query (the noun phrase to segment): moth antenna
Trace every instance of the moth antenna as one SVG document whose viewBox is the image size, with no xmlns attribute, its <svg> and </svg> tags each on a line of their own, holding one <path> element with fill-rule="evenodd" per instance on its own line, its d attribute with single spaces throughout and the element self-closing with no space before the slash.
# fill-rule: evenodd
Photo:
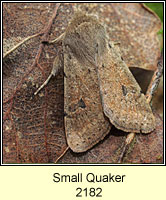
<svg viewBox="0 0 166 200">
<path fill-rule="evenodd" d="M 49 44 L 58 43 L 56 42 L 63 41 L 64 37 L 65 37 L 65 33 L 62 33 L 60 36 L 49 42 Z"/>
<path fill-rule="evenodd" d="M 34 94 L 35 95 L 46 85 L 47 85 L 52 76 L 56 76 L 60 69 L 61 67 L 62 69 L 62 65 L 61 65 L 59 56 L 57 56 L 54 61 L 53 63 L 53 67 L 51 72 L 47 79 L 46 80 L 38 89 Z"/>
<path fill-rule="evenodd" d="M 38 89 L 34 94 L 34 95 L 38 95 L 37 94 L 45 85 L 47 85 L 47 84 L 51 78 L 53 74 L 51 73 L 47 79 Z"/>
</svg>

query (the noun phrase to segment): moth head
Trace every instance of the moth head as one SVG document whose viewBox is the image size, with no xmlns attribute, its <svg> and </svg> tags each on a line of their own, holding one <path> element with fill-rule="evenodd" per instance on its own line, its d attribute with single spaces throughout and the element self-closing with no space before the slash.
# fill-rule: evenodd
<svg viewBox="0 0 166 200">
<path fill-rule="evenodd" d="M 104 53 L 106 44 L 106 35 L 104 27 L 102 26 L 96 18 L 92 16 L 86 15 L 83 13 L 76 13 L 76 14 L 70 23 L 67 29 L 66 28 L 66 32 L 64 40 L 64 46 L 68 46 L 76 58 L 81 62 L 87 62 L 95 63 L 96 57 L 96 56 L 100 57 Z"/>
</svg>

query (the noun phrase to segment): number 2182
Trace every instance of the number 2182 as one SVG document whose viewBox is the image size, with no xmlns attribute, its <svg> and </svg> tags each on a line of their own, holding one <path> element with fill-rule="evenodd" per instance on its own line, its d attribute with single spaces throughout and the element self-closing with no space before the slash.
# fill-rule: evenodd
<svg viewBox="0 0 166 200">
<path fill-rule="evenodd" d="M 76 189 L 77 192 L 76 197 L 89 197 L 87 196 L 94 197 L 102 197 L 102 193 L 101 195 L 102 191 L 102 188 L 98 187 L 99 188 L 87 188 L 83 189 L 79 187 L 77 188 Z"/>
</svg>

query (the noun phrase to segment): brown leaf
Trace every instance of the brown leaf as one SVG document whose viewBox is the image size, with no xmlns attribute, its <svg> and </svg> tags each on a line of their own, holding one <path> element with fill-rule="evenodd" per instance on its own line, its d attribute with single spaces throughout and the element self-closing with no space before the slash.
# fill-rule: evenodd
<svg viewBox="0 0 166 200">
<path fill-rule="evenodd" d="M 39 62 L 33 65 L 33 63 L 40 48 L 41 41 L 41 37 L 36 37 L 25 43 L 4 59 L 3 64 L 3 98 L 4 102 L 3 107 L 3 163 L 51 163 L 56 161 L 63 153 L 67 147 L 64 130 L 63 109 L 63 74 L 61 71 L 58 76 L 52 79 L 46 87 L 42 90 L 38 96 L 34 96 L 34 92 L 44 81 L 49 74 L 52 68 L 52 63 L 55 57 L 60 50 L 62 46 L 52 45 L 48 46 L 46 45 L 41 49 Z M 105 24 L 111 40 L 117 42 L 117 48 L 121 53 L 123 58 L 127 63 L 129 67 L 138 67 L 148 69 L 155 69 L 160 52 L 156 33 L 159 29 L 161 25 L 159 19 L 150 11 L 149 11 L 140 4 L 135 3 L 133 4 L 123 3 L 101 4 L 97 3 L 77 4 L 66 3 L 61 5 L 58 11 L 58 15 L 54 21 L 49 38 L 51 40 L 63 33 L 73 15 L 74 10 L 80 8 L 88 13 L 99 14 L 99 19 Z M 38 33 L 43 31 L 52 15 L 56 4 L 54 3 L 3 3 L 3 21 L 4 51 L 8 50 L 28 36 Z M 90 163 L 116 163 L 127 134 L 114 128 L 107 137 L 88 152 L 81 154 L 74 154 L 69 150 L 59 162 L 71 163 Z M 143 162 L 147 163 L 162 162 L 162 158 L 163 150 L 161 145 L 163 140 L 162 135 L 162 120 L 156 116 L 156 120 L 159 122 L 155 132 L 146 136 L 138 134 L 132 150 L 128 151 L 123 162 Z"/>
<path fill-rule="evenodd" d="M 15 51 L 4 60 L 4 68 L 5 74 L 3 78 L 3 83 L 4 115 L 3 131 L 4 157 L 4 163 L 47 163 L 54 162 L 63 152 L 66 147 L 67 147 L 65 138 L 63 118 L 63 73 L 61 73 L 54 79 L 52 79 L 49 85 L 49 89 L 46 87 L 38 96 L 34 96 L 34 93 L 39 86 L 48 75 L 52 67 L 52 62 L 57 53 L 57 49 L 52 47 L 48 49 L 47 47 L 43 50 L 40 45 L 40 38 L 35 38 L 23 45 Z M 4 15 L 7 19 L 4 17 L 4 21 L 7 20 L 4 27 L 4 31 L 8 31 L 3 35 L 6 40 L 12 39 L 7 37 L 7 34 L 13 36 L 14 40 L 19 36 L 22 38 L 32 35 L 43 30 L 47 24 L 56 5 L 57 4 L 37 4 L 23 3 L 19 4 L 4 4 Z M 68 23 L 64 21 L 63 22 L 60 16 L 56 18 L 55 27 L 60 29 L 61 23 L 60 25 L 59 18 L 60 18 L 64 25 Z M 11 33 L 10 25 L 14 19 L 16 29 L 13 35 Z M 40 56 L 40 62 L 35 65 L 33 64 L 35 59 Z M 66 8 L 65 5 L 62 12 L 60 12 L 63 17 Z M 17 29 L 22 30 L 20 33 Z M 27 29 L 25 33 L 23 29 Z"/>
</svg>

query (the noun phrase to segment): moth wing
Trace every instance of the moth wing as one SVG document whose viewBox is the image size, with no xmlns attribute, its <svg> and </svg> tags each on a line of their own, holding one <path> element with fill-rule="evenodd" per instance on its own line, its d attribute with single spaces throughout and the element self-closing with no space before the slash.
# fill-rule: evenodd
<svg viewBox="0 0 166 200">
<path fill-rule="evenodd" d="M 66 134 L 67 142 L 70 148 L 75 152 L 83 152 L 87 150 L 93 146 L 107 135 L 111 129 L 111 125 L 108 119 L 104 115 L 102 106 L 101 101 L 97 74 L 95 66 L 91 65 L 90 63 L 82 64 L 78 61 L 72 53 L 68 47 L 67 51 L 64 46 L 64 71 L 65 75 L 64 80 L 64 109 L 65 115 L 64 119 L 65 123 L 65 130 Z"/>
<path fill-rule="evenodd" d="M 102 59 L 98 65 L 98 74 L 102 103 L 105 115 L 109 118 L 110 122 L 117 128 L 127 132 L 133 132 L 137 133 L 140 132 L 147 133 L 152 131 L 155 127 L 155 119 L 150 106 L 146 99 L 145 95 L 141 93 L 141 89 L 130 71 L 125 63 L 120 56 L 111 45 L 108 45 L 105 52 L 102 57 Z"/>
</svg>

